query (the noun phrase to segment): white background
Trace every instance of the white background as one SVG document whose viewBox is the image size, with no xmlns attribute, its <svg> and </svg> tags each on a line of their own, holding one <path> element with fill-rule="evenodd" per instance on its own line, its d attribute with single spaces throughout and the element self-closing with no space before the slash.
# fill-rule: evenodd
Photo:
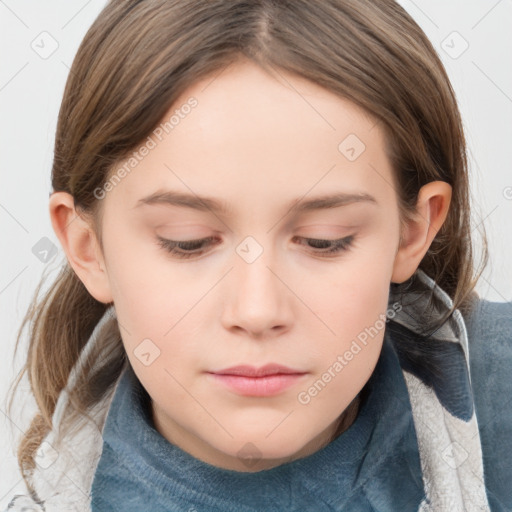
<svg viewBox="0 0 512 512">
<path fill-rule="evenodd" d="M 74 1 L 28 1 L 0 0 L 0 46 L 1 50 L 0 83 L 0 151 L 1 165 L 0 210 L 1 241 L 0 300 L 2 350 L 0 360 L 0 510 L 4 509 L 12 495 L 23 490 L 15 458 L 15 443 L 33 413 L 33 401 L 29 396 L 18 416 L 10 418 L 5 413 L 7 387 L 21 366 L 26 344 L 25 338 L 18 355 L 13 358 L 17 330 L 45 266 L 32 252 L 33 247 L 42 237 L 48 237 L 60 250 L 49 264 L 50 280 L 65 256 L 51 227 L 48 211 L 48 198 L 56 121 L 66 78 L 79 43 L 104 4 L 104 0 Z M 478 235 L 480 225 L 486 228 L 491 256 L 490 262 L 477 288 L 484 298 L 500 302 L 512 300 L 512 266 L 509 261 L 512 250 L 512 68 L 512 0 L 483 1 L 401 0 L 400 2 L 426 32 L 443 60 L 458 98 L 468 141 L 474 212 L 474 235 Z M 58 42 L 58 49 L 47 58 L 41 58 L 33 48 L 45 30 Z M 453 59 L 464 48 L 465 40 L 469 46 L 465 52 Z"/>
</svg>

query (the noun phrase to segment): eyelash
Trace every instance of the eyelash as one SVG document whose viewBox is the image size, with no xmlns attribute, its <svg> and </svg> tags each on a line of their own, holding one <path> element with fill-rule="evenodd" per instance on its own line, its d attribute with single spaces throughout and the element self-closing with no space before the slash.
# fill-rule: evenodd
<svg viewBox="0 0 512 512">
<path fill-rule="evenodd" d="M 175 257 L 181 259 L 185 259 L 200 255 L 205 251 L 183 252 L 183 249 L 193 249 L 199 245 L 201 248 L 205 244 L 214 240 L 214 236 L 201 239 L 182 241 L 175 241 L 166 239 L 158 236 L 157 241 L 160 246 Z M 351 235 L 344 238 L 332 240 L 307 238 L 303 237 L 293 237 L 296 239 L 301 239 L 307 242 L 319 244 L 333 244 L 329 249 L 312 252 L 321 256 L 329 257 L 348 250 L 351 246 L 355 236 Z"/>
</svg>

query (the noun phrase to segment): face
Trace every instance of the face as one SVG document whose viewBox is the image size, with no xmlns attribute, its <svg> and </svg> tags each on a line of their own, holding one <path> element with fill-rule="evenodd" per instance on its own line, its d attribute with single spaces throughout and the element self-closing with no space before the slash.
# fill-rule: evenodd
<svg viewBox="0 0 512 512">
<path fill-rule="evenodd" d="M 381 351 L 390 282 L 399 239 L 399 215 L 392 171 L 384 150 L 385 141 L 379 126 L 358 107 L 312 83 L 282 72 L 274 77 L 249 62 L 239 62 L 213 78 L 196 83 L 179 98 L 162 120 L 170 124 L 154 131 L 136 158 L 117 165 L 119 180 L 102 190 L 104 262 L 126 352 L 134 371 L 150 395 L 155 426 L 163 436 L 197 458 L 220 467 L 242 471 L 257 471 L 302 457 L 322 447 L 332 437 L 337 420 L 370 377 Z M 286 366 L 293 374 L 262 377 L 220 376 L 214 373 L 241 364 L 259 368 L 270 363 Z"/>
</svg>

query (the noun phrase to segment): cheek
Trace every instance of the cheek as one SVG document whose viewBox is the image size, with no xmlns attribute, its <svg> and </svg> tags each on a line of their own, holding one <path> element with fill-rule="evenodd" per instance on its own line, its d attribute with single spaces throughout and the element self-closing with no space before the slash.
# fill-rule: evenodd
<svg viewBox="0 0 512 512">
<path fill-rule="evenodd" d="M 326 337 L 330 334 L 332 338 L 336 338 L 343 341 L 356 336 L 365 329 L 375 324 L 387 309 L 392 262 L 391 258 L 386 259 L 384 254 L 380 260 L 373 255 L 368 257 L 360 253 L 353 257 L 330 266 L 325 273 L 311 273 L 300 280 L 300 286 L 297 293 L 324 324 Z"/>
<path fill-rule="evenodd" d="M 315 378 L 302 389 L 302 395 L 297 396 L 299 403 L 307 406 L 308 413 L 327 416 L 333 421 L 341 410 L 345 408 L 360 391 L 371 375 L 380 355 L 386 324 L 386 313 L 388 301 L 389 282 L 383 277 L 376 274 L 363 273 L 359 278 L 339 276 L 339 286 L 330 301 L 323 299 L 323 317 L 335 333 L 316 338 L 319 343 L 316 347 Z"/>
<path fill-rule="evenodd" d="M 317 275 L 309 279 L 303 284 L 302 293 L 308 299 L 307 303 L 315 313 L 317 318 L 311 316 L 311 330 L 325 333 L 320 336 L 316 335 L 315 352 L 320 364 L 315 368 L 321 375 L 322 382 L 329 382 L 329 392 L 323 394 L 322 400 L 328 400 L 336 395 L 353 398 L 371 375 L 379 356 L 386 326 L 391 270 L 393 258 L 392 248 L 385 248 L 378 253 L 376 243 L 372 249 L 360 250 L 355 257 L 346 259 L 331 267 L 330 271 L 319 281 Z M 378 259 L 374 254 L 381 254 Z"/>
<path fill-rule="evenodd" d="M 135 368 L 142 363 L 133 358 L 146 346 L 152 357 L 160 352 L 154 364 L 153 369 L 169 360 L 169 351 L 175 356 L 179 356 L 186 344 L 172 341 L 177 339 L 181 341 L 191 337 L 198 324 L 190 321 L 194 316 L 194 307 L 207 288 L 205 284 L 186 273 L 176 271 L 176 267 L 167 263 L 165 256 L 159 253 L 159 249 L 148 242 L 134 243 L 135 238 L 119 231 L 109 239 L 109 246 L 105 248 L 107 260 L 112 262 L 109 266 L 109 279 L 122 338 L 127 352 Z"/>
<path fill-rule="evenodd" d="M 343 377 L 338 379 L 338 383 L 343 380 L 343 387 L 352 387 L 357 393 L 359 383 L 365 381 L 370 374 L 378 357 L 386 325 L 386 313 L 388 301 L 388 285 L 384 282 L 363 282 L 359 281 L 357 289 L 353 292 L 340 295 L 335 307 L 329 302 L 330 310 L 324 316 L 330 319 L 329 324 L 335 335 L 323 338 L 321 359 L 323 363 L 321 372 L 330 367 L 337 361 L 341 363 L 342 368 L 337 364 L 337 374 L 343 371 Z"/>
<path fill-rule="evenodd" d="M 159 247 L 148 237 L 143 237 L 133 232 L 127 224 L 115 224 L 105 218 L 105 253 L 108 263 L 108 275 L 118 315 L 122 313 L 128 323 L 145 319 L 148 326 L 155 325 L 154 320 L 164 311 L 172 310 L 172 298 L 177 296 L 174 290 L 181 292 L 180 285 L 180 277 L 178 272 L 168 272 L 169 265 L 166 265 L 165 255 Z"/>
</svg>

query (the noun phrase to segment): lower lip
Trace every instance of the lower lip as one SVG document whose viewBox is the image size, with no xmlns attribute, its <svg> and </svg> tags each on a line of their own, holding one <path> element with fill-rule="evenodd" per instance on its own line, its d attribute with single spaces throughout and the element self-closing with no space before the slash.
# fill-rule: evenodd
<svg viewBox="0 0 512 512">
<path fill-rule="evenodd" d="M 214 378 L 237 393 L 246 396 L 272 396 L 284 391 L 294 385 L 307 374 L 277 374 L 260 377 L 249 377 L 233 375 L 217 374 L 210 373 Z"/>
</svg>

